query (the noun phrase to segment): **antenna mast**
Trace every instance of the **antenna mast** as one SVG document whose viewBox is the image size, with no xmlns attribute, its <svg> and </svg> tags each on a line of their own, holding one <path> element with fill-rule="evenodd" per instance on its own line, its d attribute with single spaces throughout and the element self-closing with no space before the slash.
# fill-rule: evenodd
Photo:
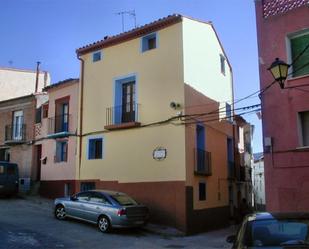
<svg viewBox="0 0 309 249">
<path fill-rule="evenodd" d="M 127 15 L 128 15 L 134 18 L 134 25 L 136 29 L 137 25 L 136 20 L 136 15 L 135 10 L 132 10 L 128 11 L 122 11 L 115 14 L 117 15 L 121 15 L 122 21 L 122 32 L 126 31 L 125 30 L 125 26 L 124 23 L 125 25 L 124 21 L 125 23 L 124 16 Z"/>
</svg>

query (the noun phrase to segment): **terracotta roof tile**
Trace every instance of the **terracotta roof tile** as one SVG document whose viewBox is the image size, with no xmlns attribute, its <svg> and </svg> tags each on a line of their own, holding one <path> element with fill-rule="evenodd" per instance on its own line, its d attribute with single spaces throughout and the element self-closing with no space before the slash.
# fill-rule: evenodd
<svg viewBox="0 0 309 249">
<path fill-rule="evenodd" d="M 182 16 L 178 14 L 173 14 L 150 23 L 116 35 L 110 37 L 108 36 L 104 37 L 105 39 L 100 40 L 77 49 L 76 52 L 79 55 L 81 55 L 106 47 L 121 43 L 122 42 L 130 40 L 140 36 L 142 36 L 148 33 L 153 32 L 158 30 L 169 26 L 179 22 L 182 20 Z"/>
</svg>

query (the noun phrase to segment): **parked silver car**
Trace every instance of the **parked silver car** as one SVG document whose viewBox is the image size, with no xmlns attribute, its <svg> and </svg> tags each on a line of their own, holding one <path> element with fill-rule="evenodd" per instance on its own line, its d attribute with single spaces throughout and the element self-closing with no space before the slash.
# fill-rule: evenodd
<svg viewBox="0 0 309 249">
<path fill-rule="evenodd" d="M 145 225 L 149 217 L 149 213 L 148 208 L 144 205 L 139 204 L 133 199 L 124 193 L 105 190 L 92 190 L 79 193 L 70 197 L 64 198 L 56 198 L 54 204 L 54 214 L 57 219 L 62 220 L 68 217 L 74 218 L 97 224 L 100 231 L 107 232 L 112 228 L 125 227 L 139 227 Z"/>
</svg>

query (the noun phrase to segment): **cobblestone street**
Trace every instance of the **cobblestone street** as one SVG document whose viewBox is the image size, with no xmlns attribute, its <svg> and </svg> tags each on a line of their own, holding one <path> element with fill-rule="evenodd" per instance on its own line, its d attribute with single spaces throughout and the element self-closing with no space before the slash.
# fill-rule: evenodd
<svg viewBox="0 0 309 249">
<path fill-rule="evenodd" d="M 231 247 L 225 241 L 226 236 L 234 232 L 232 228 L 191 236 L 181 236 L 172 229 L 159 227 L 150 225 L 144 229 L 122 230 L 116 230 L 109 234 L 103 234 L 98 231 L 96 226 L 86 223 L 73 220 L 59 221 L 53 217 L 52 206 L 52 201 L 38 198 L 32 198 L 20 199 L 0 199 L 0 249 L 11 249 L 15 248 L 22 249 L 33 249 L 80 248 L 150 248 L 227 248 Z"/>
</svg>

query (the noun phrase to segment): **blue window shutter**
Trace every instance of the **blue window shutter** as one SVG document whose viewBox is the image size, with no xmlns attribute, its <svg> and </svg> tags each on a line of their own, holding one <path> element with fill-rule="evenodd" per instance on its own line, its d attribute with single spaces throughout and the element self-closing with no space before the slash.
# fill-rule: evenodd
<svg viewBox="0 0 309 249">
<path fill-rule="evenodd" d="M 56 162 L 59 162 L 61 159 L 61 143 L 60 142 L 56 142 Z"/>
<path fill-rule="evenodd" d="M 90 139 L 89 142 L 88 155 L 88 159 L 93 159 L 94 157 L 94 144 L 93 139 Z"/>
</svg>

